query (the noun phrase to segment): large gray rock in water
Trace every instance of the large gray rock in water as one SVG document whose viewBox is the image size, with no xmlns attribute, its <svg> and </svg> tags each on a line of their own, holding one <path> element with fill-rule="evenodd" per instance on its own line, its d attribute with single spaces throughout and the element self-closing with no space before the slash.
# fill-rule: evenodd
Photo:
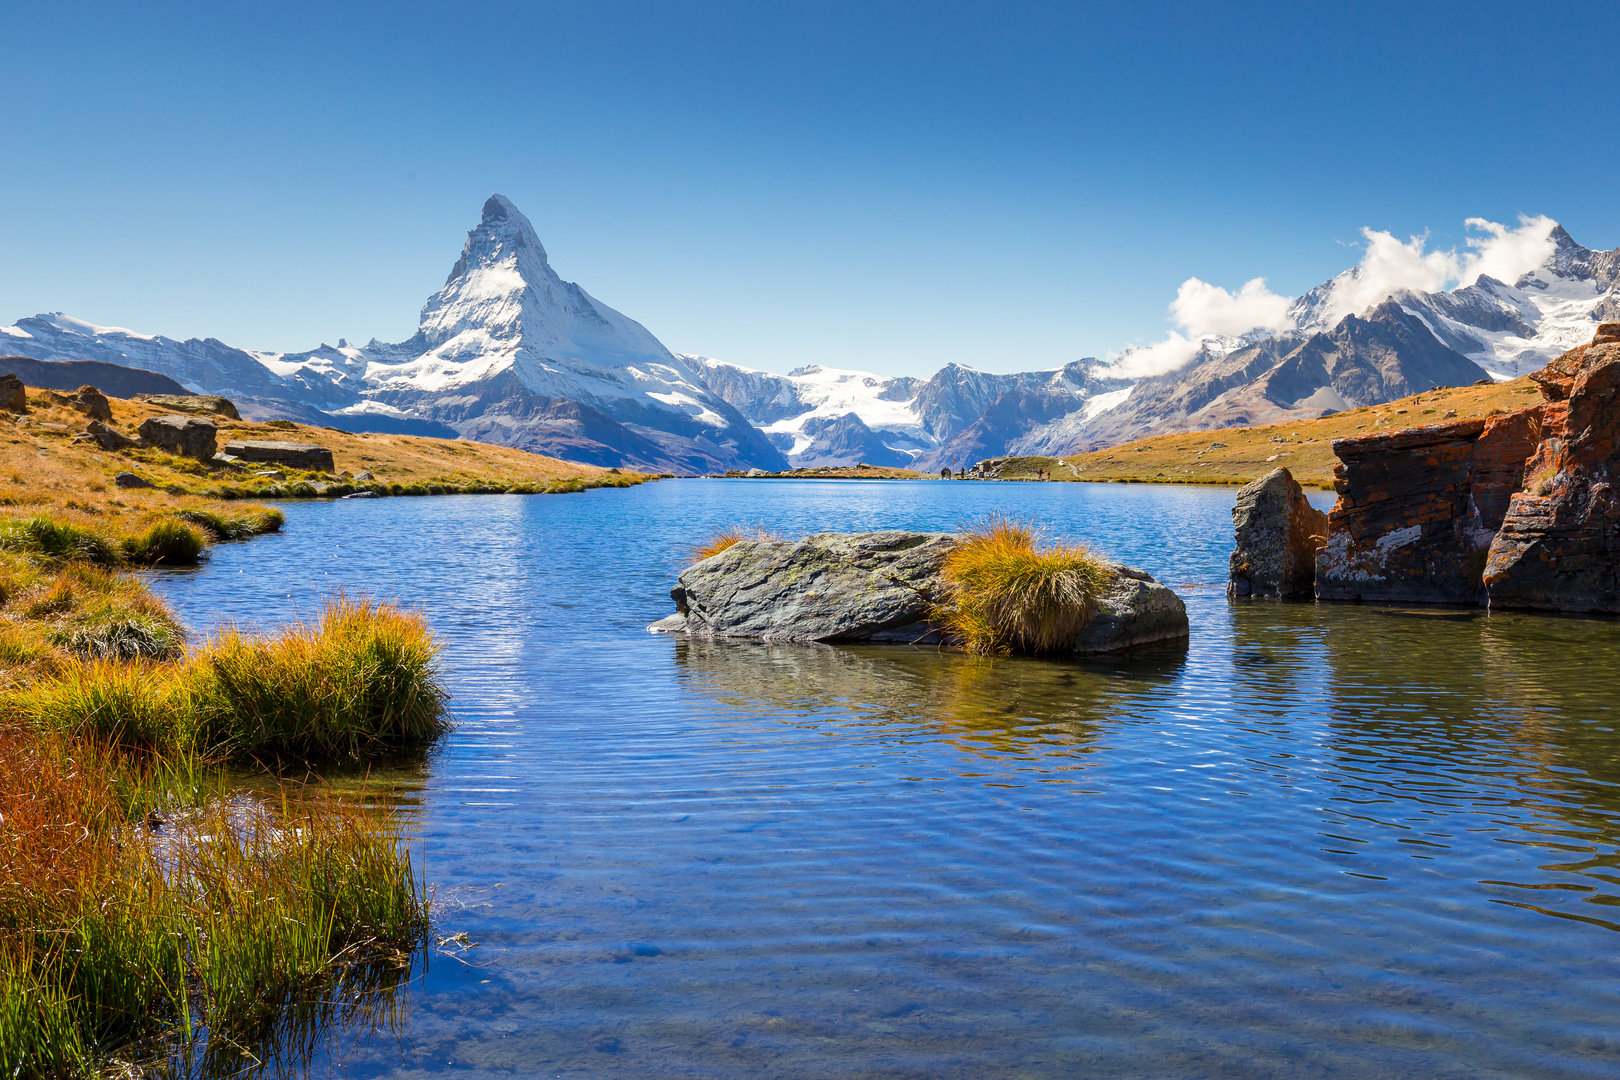
<svg viewBox="0 0 1620 1080">
<path fill-rule="evenodd" d="M 742 541 L 685 569 L 671 592 L 678 613 L 649 626 L 652 631 L 769 641 L 849 641 L 938 642 L 939 636 L 930 616 L 946 595 L 942 564 L 958 540 L 954 534 L 889 531 L 857 534 L 817 534 L 798 541 Z M 1112 563 L 1113 583 L 1096 601 L 1092 616 L 1075 641 L 1076 653 L 1097 653 L 1188 636 L 1188 622 L 1181 598 L 1143 572 Z"/>
<path fill-rule="evenodd" d="M 1230 559 L 1229 597 L 1283 598 L 1313 594 L 1317 546 L 1327 533 L 1327 514 L 1311 506 L 1302 489 L 1286 468 L 1278 468 L 1240 488 L 1232 511 L 1237 541 Z"/>
<path fill-rule="evenodd" d="M 306 471 L 333 472 L 335 468 L 333 455 L 329 448 L 314 444 L 269 440 L 234 440 L 227 443 L 224 448 L 225 453 L 248 462 L 278 464 Z"/>
<path fill-rule="evenodd" d="M 195 416 L 163 415 L 147 419 L 140 425 L 139 434 L 149 444 L 178 455 L 210 460 L 216 451 L 217 428 L 213 422 Z"/>
</svg>

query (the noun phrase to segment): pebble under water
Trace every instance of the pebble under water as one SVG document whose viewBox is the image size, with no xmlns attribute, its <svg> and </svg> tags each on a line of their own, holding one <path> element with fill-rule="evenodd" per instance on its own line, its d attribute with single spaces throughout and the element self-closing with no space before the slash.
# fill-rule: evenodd
<svg viewBox="0 0 1620 1080">
<path fill-rule="evenodd" d="M 218 547 L 205 567 L 156 577 L 156 586 L 199 632 L 225 619 L 268 629 L 309 614 L 338 589 L 419 605 L 443 640 L 458 729 L 428 760 L 386 774 L 410 813 L 436 899 L 437 938 L 449 938 L 401 993 L 396 1030 L 333 1031 L 297 1064 L 312 1074 L 615 1077 L 1620 1077 L 1620 736 L 1615 733 L 1620 622 L 1469 610 L 1228 602 L 1223 595 L 1234 489 L 1129 485 L 685 480 L 565 496 L 452 497 L 288 504 L 284 534 Z M 920 648 L 729 645 L 648 634 L 690 549 L 721 526 L 753 522 L 789 534 L 881 528 L 952 529 L 995 509 L 1036 520 L 1151 572 L 1185 596 L 1192 624 L 1190 648 L 1099 661 L 982 660 Z"/>
</svg>

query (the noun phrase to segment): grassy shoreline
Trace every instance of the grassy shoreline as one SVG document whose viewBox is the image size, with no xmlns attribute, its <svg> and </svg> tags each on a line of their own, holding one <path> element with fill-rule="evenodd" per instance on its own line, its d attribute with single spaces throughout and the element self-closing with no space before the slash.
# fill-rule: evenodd
<svg viewBox="0 0 1620 1080">
<path fill-rule="evenodd" d="M 336 598 L 315 622 L 261 638 L 228 627 L 188 649 L 186 628 L 140 581 L 116 573 L 121 550 L 95 547 L 60 523 L 41 518 L 30 536 L 67 543 L 16 544 L 0 553 L 0 1074 L 87 1077 L 124 1063 L 159 1066 L 176 1059 L 232 1066 L 275 1058 L 281 1035 L 322 1023 L 337 988 L 383 1006 L 424 942 L 431 910 L 398 816 L 388 807 L 333 800 L 278 779 L 283 765 L 306 777 L 310 767 L 420 751 L 448 730 L 447 699 L 437 668 L 438 646 L 420 616 L 388 605 Z M 251 795 L 229 784 L 224 767 L 232 761 L 268 771 L 272 795 Z"/>
<path fill-rule="evenodd" d="M 335 472 L 323 473 L 245 463 L 230 464 L 175 456 L 148 446 L 106 450 L 93 441 L 75 440 L 91 419 L 58 394 L 29 387 L 27 414 L 0 413 L 0 518 L 46 518 L 102 537 L 127 550 L 126 562 L 185 562 L 178 547 L 143 557 L 140 539 L 159 526 L 183 525 L 202 546 L 280 528 L 280 511 L 253 504 L 253 500 L 336 498 L 363 492 L 379 498 L 460 494 L 567 494 L 608 487 L 630 487 L 658 478 L 649 474 L 577 464 L 509 448 L 461 440 L 345 432 L 282 421 L 258 423 L 212 416 L 221 446 L 229 439 L 295 441 L 321 444 L 333 452 Z M 131 438 L 144 420 L 169 411 L 146 403 L 110 398 L 111 429 Z M 148 486 L 123 488 L 113 478 L 129 472 Z"/>
</svg>

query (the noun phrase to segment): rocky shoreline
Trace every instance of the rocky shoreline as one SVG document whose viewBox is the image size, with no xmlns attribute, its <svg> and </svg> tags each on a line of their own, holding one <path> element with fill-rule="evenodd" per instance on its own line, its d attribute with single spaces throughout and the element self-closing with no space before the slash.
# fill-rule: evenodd
<svg viewBox="0 0 1620 1080">
<path fill-rule="evenodd" d="M 1237 535 L 1228 592 L 1233 597 L 1311 596 L 1319 600 L 1453 604 L 1573 612 L 1620 613 L 1620 498 L 1613 481 L 1620 462 L 1620 323 L 1604 323 L 1590 344 L 1573 349 L 1530 377 L 1542 394 L 1540 403 L 1514 412 L 1334 440 L 1336 504 L 1323 523 L 1284 468 L 1241 488 L 1233 517 Z M 1305 550 L 1316 552 L 1306 575 Z"/>
</svg>

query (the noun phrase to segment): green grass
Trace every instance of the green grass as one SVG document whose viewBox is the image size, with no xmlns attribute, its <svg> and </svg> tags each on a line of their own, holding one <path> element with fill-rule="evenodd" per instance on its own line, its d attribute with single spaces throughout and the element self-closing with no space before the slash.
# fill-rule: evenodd
<svg viewBox="0 0 1620 1080">
<path fill-rule="evenodd" d="M 166 519 L 154 523 L 144 533 L 123 539 L 124 556 L 132 563 L 147 565 L 194 565 L 201 560 L 206 544 L 203 534 L 195 527 L 181 520 Z"/>
<path fill-rule="evenodd" d="M 146 656 L 132 639 L 137 634 L 121 624 L 115 637 L 106 621 L 87 623 L 101 637 L 87 646 L 74 637 L 81 624 L 69 622 L 55 632 L 54 642 L 78 656 L 57 665 L 55 672 L 0 694 L 0 708 L 41 729 L 101 739 L 154 752 L 189 752 L 298 763 L 343 762 L 422 749 L 447 731 L 447 695 L 438 673 L 439 646 L 419 616 L 386 604 L 340 599 L 330 602 L 314 624 L 293 626 L 270 638 L 226 629 L 181 663 L 121 663 Z"/>
<path fill-rule="evenodd" d="M 0 1075 L 94 1076 L 116 1057 L 143 1068 L 179 1059 L 223 1075 L 276 1054 L 278 1038 L 301 1003 L 392 984 L 386 974 L 407 968 L 425 933 L 429 911 L 393 813 L 341 804 L 311 805 L 286 792 L 279 801 L 222 798 L 222 779 L 201 775 L 184 759 L 137 762 L 107 744 L 8 725 L 0 728 Z"/>
<path fill-rule="evenodd" d="M 356 760 L 375 754 L 407 751 L 430 744 L 446 730 L 447 695 L 437 674 L 439 647 L 420 616 L 387 604 L 340 599 L 329 602 L 314 625 L 297 625 L 268 640 L 228 630 L 206 645 L 193 662 L 195 683 L 208 726 L 236 753 L 316 760 Z"/>
<path fill-rule="evenodd" d="M 43 516 L 0 521 L 0 551 L 20 553 L 43 562 L 83 561 L 105 566 L 116 566 L 123 562 L 122 552 L 113 540 L 91 530 Z"/>
<path fill-rule="evenodd" d="M 278 509 L 260 506 L 248 506 L 229 516 L 204 509 L 186 509 L 175 514 L 179 519 L 206 530 L 215 541 L 231 541 L 244 539 L 280 530 L 285 522 L 285 514 Z"/>
<path fill-rule="evenodd" d="M 980 655 L 1061 653 L 1072 650 L 1074 639 L 1090 618 L 1096 597 L 1111 579 L 1105 561 L 1079 545 L 1056 541 L 1044 543 L 1036 527 L 995 515 L 964 533 L 961 541 L 947 557 L 943 569 L 947 596 L 934 615 L 949 643 Z"/>
</svg>

